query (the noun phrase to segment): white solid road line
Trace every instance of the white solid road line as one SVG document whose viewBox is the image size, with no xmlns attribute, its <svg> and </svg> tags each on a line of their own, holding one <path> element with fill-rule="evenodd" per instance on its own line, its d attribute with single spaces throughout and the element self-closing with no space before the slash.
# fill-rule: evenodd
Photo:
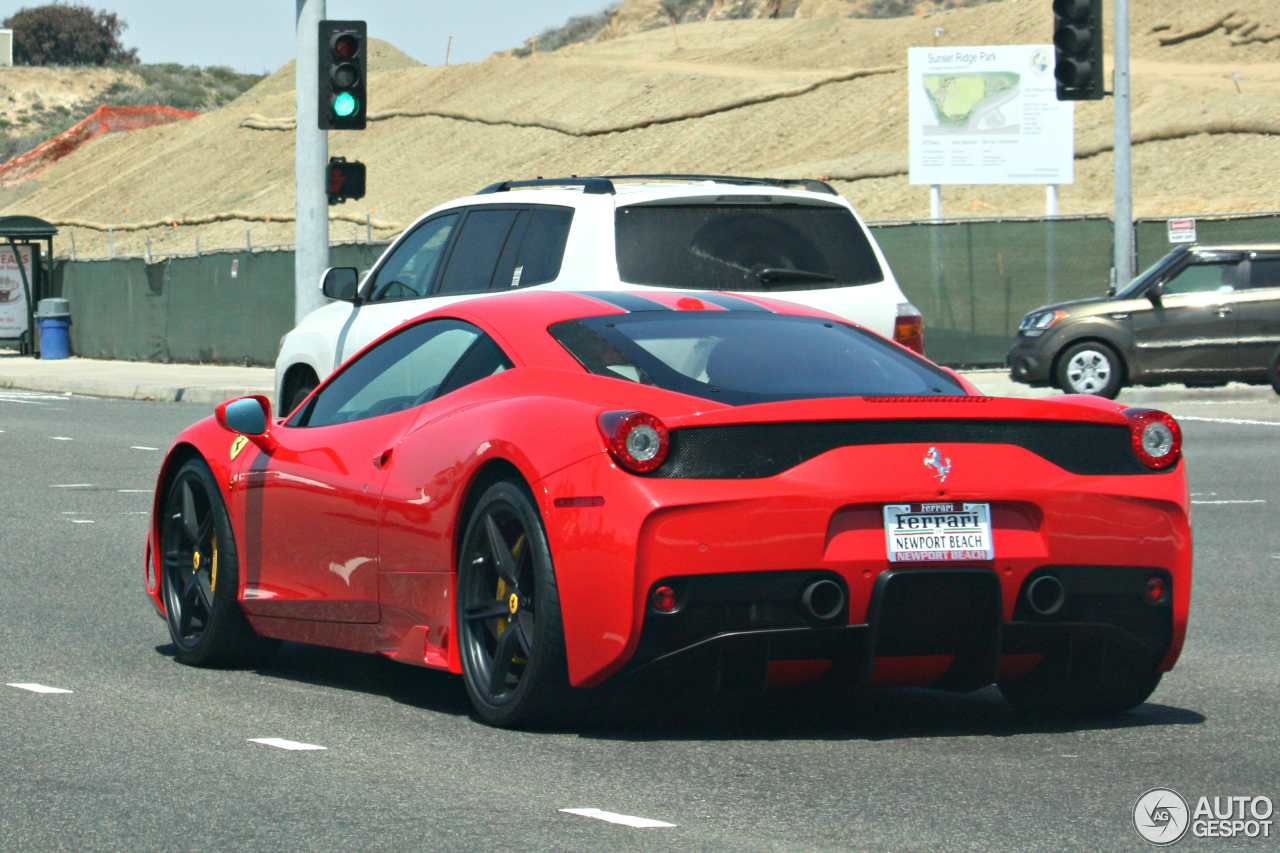
<svg viewBox="0 0 1280 853">
<path fill-rule="evenodd" d="M 1178 421 L 1192 421 L 1218 423 L 1241 425 L 1267 425 L 1280 426 L 1280 421 L 1257 420 L 1249 419 L 1200 417 L 1194 416 L 1175 416 Z"/>
<path fill-rule="evenodd" d="M 592 808 L 584 809 L 560 809 L 561 812 L 593 818 L 611 823 L 638 828 L 676 828 L 675 824 L 644 818 L 624 815 Z"/>
<path fill-rule="evenodd" d="M 1241 504 L 1264 504 L 1268 502 L 1263 499 L 1250 499 L 1248 500 L 1192 500 L 1191 503 L 1197 505 L 1218 505 Z"/>
<path fill-rule="evenodd" d="M 25 690 L 36 693 L 47 694 L 69 694 L 74 691 L 59 688 L 46 686 L 36 683 L 8 683 L 7 686 Z"/>
<path fill-rule="evenodd" d="M 155 447 L 141 446 L 131 446 L 129 449 L 144 451 L 156 451 L 160 448 Z"/>
<path fill-rule="evenodd" d="M 278 738 L 253 738 L 248 740 L 252 742 L 292 751 L 321 750 L 328 750 L 323 746 L 314 745 Z"/>
</svg>

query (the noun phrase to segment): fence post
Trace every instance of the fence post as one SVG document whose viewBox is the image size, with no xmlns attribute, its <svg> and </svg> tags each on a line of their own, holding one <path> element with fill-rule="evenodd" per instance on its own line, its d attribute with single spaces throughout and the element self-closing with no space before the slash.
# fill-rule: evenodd
<svg viewBox="0 0 1280 853">
<path fill-rule="evenodd" d="M 252 253 L 251 233 L 251 229 L 246 229 L 246 248 L 247 252 Z"/>
<path fill-rule="evenodd" d="M 371 212 L 366 212 L 366 245 L 371 245 Z"/>
<path fill-rule="evenodd" d="M 71 245 L 71 260 L 76 261 L 76 251 L 75 236 L 73 231 L 69 233 Z"/>
<path fill-rule="evenodd" d="M 113 259 L 115 255 L 114 251 L 114 247 L 113 228 L 109 227 L 108 231 L 109 249 L 109 257 Z"/>
<path fill-rule="evenodd" d="M 195 253 L 197 258 L 199 258 L 201 254 L 200 240 L 200 236 L 196 234 L 195 241 Z"/>
<path fill-rule="evenodd" d="M 151 243 L 152 243 L 150 233 L 146 237 L 146 254 L 145 263 L 149 265 L 152 263 Z"/>
</svg>

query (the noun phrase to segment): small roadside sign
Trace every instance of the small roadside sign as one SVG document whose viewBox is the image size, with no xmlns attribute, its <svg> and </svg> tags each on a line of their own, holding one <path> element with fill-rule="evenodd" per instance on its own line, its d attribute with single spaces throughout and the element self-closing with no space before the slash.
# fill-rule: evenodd
<svg viewBox="0 0 1280 853">
<path fill-rule="evenodd" d="M 1196 222 L 1194 218 L 1170 219 L 1167 223 L 1169 243 L 1191 243 L 1197 241 L 1196 230 Z"/>
</svg>

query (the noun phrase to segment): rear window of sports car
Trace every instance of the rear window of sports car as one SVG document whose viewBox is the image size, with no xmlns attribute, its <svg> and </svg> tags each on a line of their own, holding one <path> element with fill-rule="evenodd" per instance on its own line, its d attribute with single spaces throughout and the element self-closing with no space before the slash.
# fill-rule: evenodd
<svg viewBox="0 0 1280 853">
<path fill-rule="evenodd" d="M 826 397 L 921 395 L 955 396 L 968 393 L 946 371 L 868 331 L 843 323 L 793 315 L 726 311 L 682 311 L 678 312 L 650 312 L 582 318 L 550 325 L 549 331 L 590 373 L 626 380 L 734 405 Z"/>
<path fill-rule="evenodd" d="M 641 204 L 618 208 L 615 217 L 616 254 L 620 277 L 623 282 L 683 289 L 746 291 L 791 291 L 855 286 L 883 281 L 884 275 L 866 232 L 844 206 L 779 203 L 766 195 L 751 203 L 751 196 L 712 204 Z"/>
</svg>

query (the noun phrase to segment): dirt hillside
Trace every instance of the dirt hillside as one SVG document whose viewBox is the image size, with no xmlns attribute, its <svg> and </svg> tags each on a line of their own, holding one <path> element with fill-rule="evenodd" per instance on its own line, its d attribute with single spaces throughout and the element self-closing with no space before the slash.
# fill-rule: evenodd
<svg viewBox="0 0 1280 853">
<path fill-rule="evenodd" d="M 1005 0 L 925 15 L 884 19 L 824 17 L 705 21 L 664 27 L 518 58 L 506 55 L 450 68 L 422 66 L 387 44 L 378 43 L 371 69 L 372 120 L 367 131 L 330 134 L 330 152 L 369 164 L 369 197 L 331 209 L 361 223 L 368 210 L 384 238 L 431 206 L 496 180 L 571 173 L 694 172 L 827 177 L 871 220 L 927 215 L 927 188 L 908 184 L 906 48 L 933 44 L 938 28 L 940 46 L 1046 42 L 1052 38 L 1048 4 L 1042 0 Z M 59 221 L 144 229 L 115 231 L 116 252 L 139 252 L 150 234 L 154 252 L 192 251 L 198 234 L 204 248 L 244 245 L 248 228 L 255 246 L 293 239 L 293 68 L 289 65 L 222 109 L 178 124 L 104 137 L 19 186 L 0 191 L 0 213 L 29 213 Z M 1203 0 L 1194 4 L 1134 0 L 1132 10 L 1136 209 L 1141 214 L 1280 209 L 1280 5 L 1271 0 Z M 1111 209 L 1111 102 L 1078 104 L 1076 184 L 1061 188 L 1062 212 L 1101 212 Z M 943 189 L 947 215 L 1040 214 L 1045 203 L 1041 187 L 966 186 Z M 73 227 L 79 254 L 106 253 L 106 234 L 91 227 Z M 330 229 L 334 239 L 363 238 L 364 225 L 340 220 Z"/>
</svg>

